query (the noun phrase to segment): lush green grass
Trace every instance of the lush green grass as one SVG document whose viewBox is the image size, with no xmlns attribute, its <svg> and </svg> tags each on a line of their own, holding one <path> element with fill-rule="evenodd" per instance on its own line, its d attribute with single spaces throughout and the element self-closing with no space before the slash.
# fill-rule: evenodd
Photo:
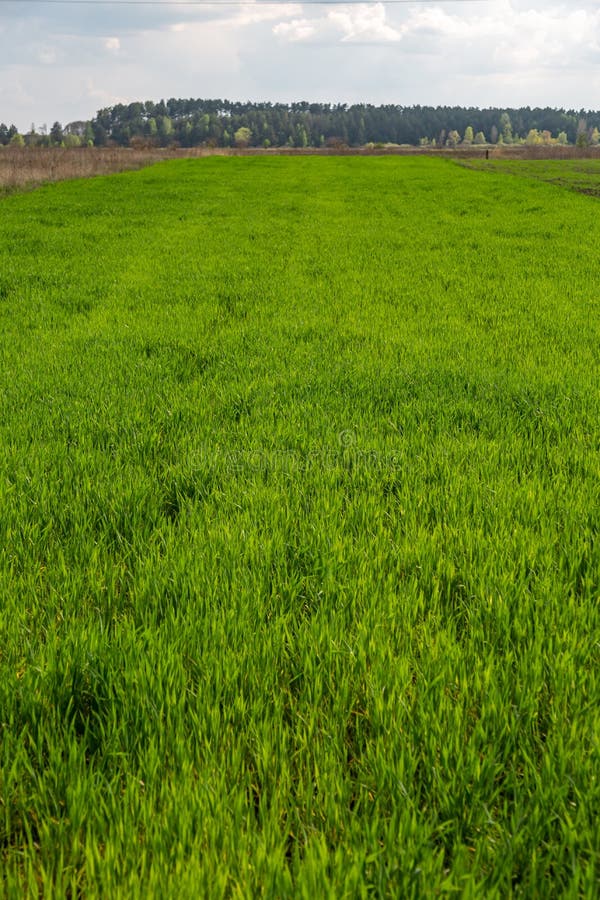
<svg viewBox="0 0 600 900">
<path fill-rule="evenodd" d="M 164 164 L 138 173 L 48 187 L 0 203 L 0 595 L 0 847 L 5 895 L 134 897 L 597 896 L 600 832 L 599 426 L 598 202 L 534 180 L 485 175 L 431 159 L 214 159 Z"/>
<path fill-rule="evenodd" d="M 527 177 L 535 178 L 593 196 L 600 196 L 600 158 L 592 159 L 554 160 L 518 160 L 512 159 L 472 160 L 461 163 L 471 168 Z"/>
</svg>

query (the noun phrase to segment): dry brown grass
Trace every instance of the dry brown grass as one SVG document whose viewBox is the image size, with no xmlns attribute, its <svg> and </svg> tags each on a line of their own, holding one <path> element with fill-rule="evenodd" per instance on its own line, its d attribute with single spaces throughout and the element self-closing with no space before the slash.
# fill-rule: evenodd
<svg viewBox="0 0 600 900">
<path fill-rule="evenodd" d="M 199 156 L 206 152 L 199 148 L 191 148 L 190 150 L 113 148 L 24 148 L 0 147 L 0 187 L 8 191 L 23 189 L 48 182 L 109 174 L 141 168 L 162 160 L 180 156 Z"/>
<path fill-rule="evenodd" d="M 538 145 L 506 145 L 499 147 L 490 148 L 490 158 L 499 158 L 530 160 L 555 160 L 600 159 L 600 146 L 591 146 L 582 148 L 568 145 L 550 144 L 540 144 Z"/>
</svg>

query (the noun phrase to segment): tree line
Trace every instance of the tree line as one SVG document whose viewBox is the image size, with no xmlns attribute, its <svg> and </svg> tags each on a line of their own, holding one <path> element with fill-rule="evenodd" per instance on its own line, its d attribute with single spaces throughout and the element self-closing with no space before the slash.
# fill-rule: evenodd
<svg viewBox="0 0 600 900">
<path fill-rule="evenodd" d="M 414 106 L 298 102 L 289 104 L 237 102 L 227 100 L 170 99 L 116 105 L 102 109 L 90 120 L 71 122 L 64 126 L 56 121 L 50 129 L 33 125 L 27 134 L 20 134 L 14 126 L 0 125 L 0 145 L 13 144 L 40 146 L 134 146 L 291 147 L 354 146 L 396 144 L 444 147 L 474 144 L 553 143 L 588 145 L 600 142 L 600 111 L 524 107 L 512 109 L 438 106 Z"/>
</svg>

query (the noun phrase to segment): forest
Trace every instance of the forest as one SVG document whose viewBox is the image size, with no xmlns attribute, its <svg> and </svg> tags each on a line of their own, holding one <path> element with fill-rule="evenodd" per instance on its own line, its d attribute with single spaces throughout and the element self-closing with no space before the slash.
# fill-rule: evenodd
<svg viewBox="0 0 600 900">
<path fill-rule="evenodd" d="M 133 102 L 100 109 L 92 119 L 63 124 L 56 122 L 50 127 L 32 124 L 28 133 L 20 134 L 14 125 L 0 124 L 0 145 L 9 143 L 36 146 L 134 146 L 283 147 L 362 146 L 369 143 L 443 147 L 474 144 L 555 143 L 585 146 L 600 143 L 600 111 L 526 107 L 514 109 L 432 106 L 418 106 L 295 102 L 291 104 L 263 102 L 239 102 L 217 99 L 173 99 Z"/>
</svg>

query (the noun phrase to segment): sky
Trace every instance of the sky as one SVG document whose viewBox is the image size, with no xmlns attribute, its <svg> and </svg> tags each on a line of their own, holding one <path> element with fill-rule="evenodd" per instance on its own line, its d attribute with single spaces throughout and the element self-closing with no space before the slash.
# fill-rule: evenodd
<svg viewBox="0 0 600 900">
<path fill-rule="evenodd" d="M 422 2 L 358 2 L 322 5 L 287 1 L 265 5 L 263 0 L 235 3 L 216 0 L 210 5 L 190 5 L 164 0 L 159 4 L 56 2 L 33 0 L 0 0 L 0 120 L 26 131 L 31 127 L 90 118 L 101 108 L 117 103 L 183 97 L 282 102 L 307 101 L 515 107 L 540 106 L 600 109 L 600 0 L 434 0 Z"/>
</svg>

